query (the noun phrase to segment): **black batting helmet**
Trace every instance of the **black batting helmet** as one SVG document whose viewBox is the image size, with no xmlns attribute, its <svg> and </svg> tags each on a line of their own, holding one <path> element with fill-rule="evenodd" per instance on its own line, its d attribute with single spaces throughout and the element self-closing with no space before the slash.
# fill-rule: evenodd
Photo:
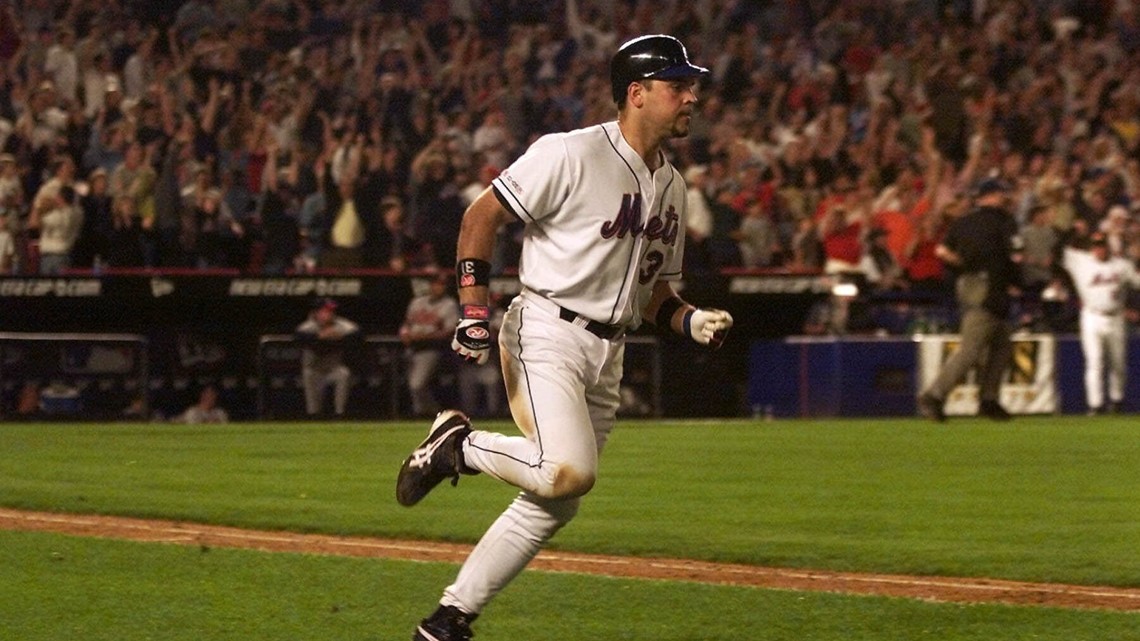
<svg viewBox="0 0 1140 641">
<path fill-rule="evenodd" d="M 690 63 L 684 45 L 677 39 L 671 36 L 658 34 L 642 36 L 628 41 L 621 46 L 611 59 L 610 71 L 613 100 L 619 105 L 623 105 L 628 87 L 631 82 L 648 79 L 673 79 L 702 76 L 708 73 L 708 69 Z"/>
</svg>

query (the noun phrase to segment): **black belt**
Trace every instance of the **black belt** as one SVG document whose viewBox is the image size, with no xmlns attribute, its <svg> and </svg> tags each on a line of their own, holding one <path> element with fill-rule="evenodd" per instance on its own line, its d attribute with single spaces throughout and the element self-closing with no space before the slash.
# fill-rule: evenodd
<svg viewBox="0 0 1140 641">
<path fill-rule="evenodd" d="M 625 331 L 625 327 L 620 325 L 609 325 L 589 319 L 573 311 L 560 306 L 559 309 L 559 315 L 560 319 L 582 327 L 599 338 L 606 340 L 615 340 L 621 337 Z"/>
</svg>

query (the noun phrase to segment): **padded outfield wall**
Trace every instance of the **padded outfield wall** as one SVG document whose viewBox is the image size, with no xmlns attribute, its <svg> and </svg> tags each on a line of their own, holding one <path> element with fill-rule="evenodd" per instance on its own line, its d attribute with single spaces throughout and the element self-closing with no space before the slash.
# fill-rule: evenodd
<svg viewBox="0 0 1140 641">
<path fill-rule="evenodd" d="M 936 375 L 941 363 L 955 350 L 958 337 L 952 334 L 928 334 L 924 335 L 885 337 L 792 337 L 754 341 L 750 348 L 748 402 L 754 414 L 777 417 L 878 416 L 915 416 L 917 395 Z M 1003 380 L 1001 403 L 1014 414 L 1077 414 L 1086 412 L 1083 377 L 1084 361 L 1078 337 L 1073 334 L 1022 334 L 1014 334 L 1014 359 Z M 1140 334 L 1133 333 L 1130 338 L 1127 388 L 1122 409 L 1127 412 L 1140 412 Z M 947 416 L 975 414 L 977 405 L 977 390 L 972 374 L 948 396 Z"/>
</svg>

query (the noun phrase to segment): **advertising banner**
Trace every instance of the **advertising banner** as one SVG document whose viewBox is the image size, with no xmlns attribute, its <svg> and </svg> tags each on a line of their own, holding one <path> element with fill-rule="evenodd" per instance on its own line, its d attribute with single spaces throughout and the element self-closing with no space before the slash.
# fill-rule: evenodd
<svg viewBox="0 0 1140 641">
<path fill-rule="evenodd" d="M 1006 410 L 1013 414 L 1042 414 L 1053 413 L 1059 410 L 1055 368 L 1056 344 L 1052 334 L 1030 334 L 1020 333 L 1013 336 L 1013 355 L 1010 367 L 1003 378 L 999 401 Z M 959 348 L 959 335 L 940 334 L 918 336 L 918 390 L 923 390 L 936 378 L 944 362 Z M 978 390 L 975 371 L 971 370 L 964 382 L 952 390 L 946 399 L 945 412 L 948 416 L 976 415 L 978 407 Z"/>
</svg>

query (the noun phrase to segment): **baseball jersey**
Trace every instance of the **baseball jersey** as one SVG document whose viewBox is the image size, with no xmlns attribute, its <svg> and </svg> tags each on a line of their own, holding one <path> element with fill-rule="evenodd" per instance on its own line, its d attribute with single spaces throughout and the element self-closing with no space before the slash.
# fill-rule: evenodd
<svg viewBox="0 0 1140 641">
<path fill-rule="evenodd" d="M 457 301 L 452 296 L 444 295 L 434 299 L 429 293 L 414 298 L 410 303 L 406 311 L 404 324 L 401 330 L 406 332 L 414 339 L 440 333 L 449 333 L 459 320 L 459 309 Z"/>
<path fill-rule="evenodd" d="M 686 187 L 678 171 L 663 157 L 661 166 L 652 174 L 640 156 L 626 143 L 616 121 L 587 128 L 543 136 L 491 183 L 501 204 L 525 223 L 519 271 L 521 285 L 576 313 L 599 322 L 637 327 L 657 279 L 676 280 L 681 276 L 685 227 Z"/>
<path fill-rule="evenodd" d="M 1140 287 L 1140 275 L 1130 260 L 1120 257 L 1110 257 L 1105 261 L 1098 260 L 1091 252 L 1064 247 L 1063 265 L 1071 276 L 1084 309 L 1103 314 L 1114 314 L 1122 312 L 1125 299 L 1125 286 Z"/>
<path fill-rule="evenodd" d="M 360 328 L 355 322 L 339 316 L 334 317 L 330 326 L 323 327 L 311 315 L 296 328 L 295 333 L 305 346 L 302 352 L 302 366 L 327 371 L 342 365 L 345 340 L 356 336 Z M 326 332 L 326 336 L 321 338 L 322 331 Z"/>
</svg>

